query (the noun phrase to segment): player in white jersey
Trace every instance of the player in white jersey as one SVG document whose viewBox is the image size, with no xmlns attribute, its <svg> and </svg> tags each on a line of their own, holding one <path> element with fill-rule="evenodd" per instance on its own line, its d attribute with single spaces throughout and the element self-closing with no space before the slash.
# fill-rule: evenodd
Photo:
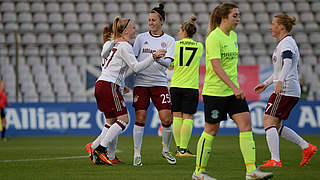
<svg viewBox="0 0 320 180">
<path fill-rule="evenodd" d="M 279 151 L 279 136 L 280 136 L 287 140 L 300 146 L 303 153 L 303 157 L 300 166 L 306 165 L 310 160 L 317 149 L 317 147 L 307 142 L 300 136 L 290 128 L 283 125 L 283 121 L 287 119 L 291 111 L 298 101 L 301 93 L 299 82 L 298 71 L 299 60 L 300 56 L 297 44 L 293 38 L 289 34 L 295 22 L 296 19 L 285 14 L 279 14 L 274 16 L 270 29 L 271 29 L 273 37 L 277 38 L 279 42 L 273 54 L 272 59 L 274 70 L 273 74 L 264 82 L 257 85 L 254 89 L 256 93 L 262 93 L 270 84 L 275 83 L 275 88 L 274 92 L 270 97 L 267 104 L 264 119 L 264 126 L 266 133 L 266 138 L 271 155 L 271 160 L 265 161 L 262 167 L 282 167 Z"/>
<path fill-rule="evenodd" d="M 141 62 L 147 56 L 158 49 L 166 49 L 167 51 L 166 55 L 162 58 L 153 63 L 153 64 L 144 70 L 136 74 L 133 96 L 133 107 L 135 108 L 136 116 L 136 121 L 133 129 L 134 151 L 134 159 L 133 166 L 142 166 L 141 157 L 141 148 L 144 130 L 147 114 L 147 110 L 150 104 L 150 97 L 158 111 L 162 126 L 162 142 L 163 146 L 162 155 L 167 160 L 169 164 L 176 164 L 176 159 L 169 151 L 169 146 L 171 142 L 172 132 L 172 128 L 171 101 L 167 85 L 169 84 L 166 75 L 166 71 L 174 57 L 174 48 L 175 42 L 174 38 L 168 35 L 162 31 L 162 26 L 165 20 L 164 4 L 159 4 L 159 7 L 153 8 L 149 14 L 148 23 L 150 31 L 139 34 L 137 37 L 133 47 L 135 55 L 138 57 L 138 61 Z"/>
<path fill-rule="evenodd" d="M 102 139 L 98 147 L 94 151 L 105 164 L 112 165 L 112 162 L 105 154 L 109 144 L 117 138 L 120 133 L 124 131 L 129 121 L 128 114 L 126 107 L 120 88 L 123 84 L 125 74 L 129 68 L 136 72 L 138 72 L 150 66 L 154 61 L 154 59 L 162 58 L 167 51 L 163 49 L 158 50 L 152 54 L 150 54 L 143 62 L 138 62 L 135 57 L 132 47 L 128 42 L 135 37 L 135 23 L 129 19 L 116 17 L 113 22 L 113 30 L 114 34 L 113 41 L 108 41 L 104 44 L 103 49 L 101 54 L 102 58 L 101 66 L 102 72 L 95 85 L 95 96 L 97 101 L 98 109 L 103 112 L 108 122 L 116 120 L 106 131 L 105 135 Z"/>
</svg>

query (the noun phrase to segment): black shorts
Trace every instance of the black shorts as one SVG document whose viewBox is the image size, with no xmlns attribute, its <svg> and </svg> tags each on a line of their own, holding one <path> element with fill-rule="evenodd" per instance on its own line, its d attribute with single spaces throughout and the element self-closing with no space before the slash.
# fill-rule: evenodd
<svg viewBox="0 0 320 180">
<path fill-rule="evenodd" d="M 231 119 L 232 115 L 244 112 L 249 112 L 249 110 L 248 105 L 246 100 L 241 100 L 236 98 L 234 95 L 230 96 L 223 97 L 213 96 L 209 96 L 203 95 L 204 104 L 205 118 L 205 122 L 212 124 L 217 123 L 224 120 L 227 120 L 227 113 Z"/>
<path fill-rule="evenodd" d="M 3 107 L 0 111 L 1 111 L 1 118 L 5 118 L 5 114 L 4 109 Z"/>
<path fill-rule="evenodd" d="M 180 112 L 190 114 L 195 114 L 197 110 L 199 96 L 199 92 L 198 89 L 184 88 L 171 87 L 170 90 L 171 99 L 172 103 L 172 112 Z"/>
</svg>

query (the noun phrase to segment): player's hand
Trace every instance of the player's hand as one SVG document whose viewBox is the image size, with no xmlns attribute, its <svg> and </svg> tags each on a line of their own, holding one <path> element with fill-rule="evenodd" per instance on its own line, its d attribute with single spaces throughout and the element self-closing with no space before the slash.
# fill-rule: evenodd
<svg viewBox="0 0 320 180">
<path fill-rule="evenodd" d="M 158 50 L 154 53 L 153 54 L 153 58 L 156 59 L 164 57 L 167 51 L 164 49 L 160 49 Z"/>
<path fill-rule="evenodd" d="M 130 92 L 130 88 L 126 86 L 124 86 L 123 94 L 126 94 Z"/>
<path fill-rule="evenodd" d="M 237 99 L 245 100 L 246 96 L 245 98 L 245 94 L 242 89 L 238 88 L 234 88 L 236 89 L 233 89 L 234 94 Z"/>
<path fill-rule="evenodd" d="M 263 92 L 267 87 L 268 86 L 262 83 L 261 83 L 259 84 L 255 87 L 254 88 L 255 93 L 259 94 Z"/>
<path fill-rule="evenodd" d="M 275 93 L 278 94 L 282 92 L 283 88 L 283 82 L 281 81 L 277 81 L 277 83 L 275 85 Z"/>
</svg>

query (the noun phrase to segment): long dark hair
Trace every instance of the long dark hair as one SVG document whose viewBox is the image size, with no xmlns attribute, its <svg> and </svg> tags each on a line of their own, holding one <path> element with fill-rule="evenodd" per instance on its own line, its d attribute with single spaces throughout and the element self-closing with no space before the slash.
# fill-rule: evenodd
<svg viewBox="0 0 320 180">
<path fill-rule="evenodd" d="M 235 4 L 231 3 L 224 3 L 220 5 L 219 5 L 215 8 L 213 10 L 210 16 L 208 30 L 208 35 L 217 27 L 220 25 L 223 17 L 228 17 L 232 9 L 237 8 L 239 7 Z"/>
</svg>

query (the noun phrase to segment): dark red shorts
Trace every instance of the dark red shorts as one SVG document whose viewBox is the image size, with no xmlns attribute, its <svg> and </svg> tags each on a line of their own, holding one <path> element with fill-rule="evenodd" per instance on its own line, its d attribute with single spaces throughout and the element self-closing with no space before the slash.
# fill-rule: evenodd
<svg viewBox="0 0 320 180">
<path fill-rule="evenodd" d="M 138 86 L 134 88 L 133 95 L 133 107 L 137 110 L 147 110 L 150 104 L 150 98 L 151 98 L 153 103 L 157 109 L 159 111 L 165 109 L 171 110 L 171 100 L 169 92 L 167 87 L 163 86 L 149 87 L 144 87 Z"/>
<path fill-rule="evenodd" d="M 265 112 L 265 114 L 285 120 L 286 119 L 287 119 L 291 111 L 297 103 L 299 100 L 299 98 L 297 97 L 290 96 L 286 96 L 278 94 L 273 93 L 270 97 L 267 104 Z"/>
<path fill-rule="evenodd" d="M 95 97 L 97 102 L 98 108 L 100 111 L 104 112 L 106 118 L 115 118 L 122 115 L 127 114 L 127 110 L 125 102 L 122 95 L 119 90 L 119 86 L 113 83 L 99 80 L 100 81 L 96 82 L 95 89 Z"/>
</svg>

